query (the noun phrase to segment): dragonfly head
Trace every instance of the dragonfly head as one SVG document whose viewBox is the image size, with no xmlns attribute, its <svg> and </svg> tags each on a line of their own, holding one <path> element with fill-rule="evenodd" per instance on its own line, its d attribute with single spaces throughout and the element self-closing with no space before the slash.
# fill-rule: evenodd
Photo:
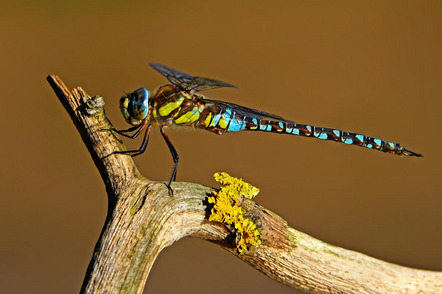
<svg viewBox="0 0 442 294">
<path fill-rule="evenodd" d="M 149 92 L 144 88 L 140 88 L 120 98 L 120 109 L 126 121 L 130 124 L 134 126 L 140 125 L 145 118 L 147 117 L 149 109 Z"/>
</svg>

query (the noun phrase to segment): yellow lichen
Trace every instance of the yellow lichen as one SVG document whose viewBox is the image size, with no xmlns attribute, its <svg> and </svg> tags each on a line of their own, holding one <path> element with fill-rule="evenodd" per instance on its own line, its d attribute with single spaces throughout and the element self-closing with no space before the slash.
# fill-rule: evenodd
<svg viewBox="0 0 442 294">
<path fill-rule="evenodd" d="M 208 202 L 214 205 L 208 220 L 218 222 L 228 225 L 233 230 L 236 235 L 236 244 L 238 252 L 242 254 L 249 252 L 251 248 L 257 248 L 261 243 L 260 234 L 256 225 L 251 219 L 245 216 L 246 212 L 247 211 L 240 206 L 241 197 L 251 199 L 259 193 L 259 189 L 245 182 L 238 178 L 232 177 L 224 172 L 214 174 L 215 180 L 223 185 L 219 190 L 211 192 L 213 196 L 208 197 Z"/>
<path fill-rule="evenodd" d="M 248 252 L 250 247 L 257 247 L 261 244 L 260 235 L 255 223 L 249 219 L 246 218 L 234 225 L 237 230 L 237 249 L 239 253 Z"/>
<path fill-rule="evenodd" d="M 220 173 L 216 173 L 214 174 L 215 180 L 225 186 L 222 188 L 226 188 L 230 190 L 231 192 L 236 193 L 236 192 L 241 195 L 249 199 L 251 199 L 255 197 L 259 192 L 259 188 L 255 187 L 239 178 L 233 177 L 226 173 L 226 172 L 222 172 Z"/>
</svg>

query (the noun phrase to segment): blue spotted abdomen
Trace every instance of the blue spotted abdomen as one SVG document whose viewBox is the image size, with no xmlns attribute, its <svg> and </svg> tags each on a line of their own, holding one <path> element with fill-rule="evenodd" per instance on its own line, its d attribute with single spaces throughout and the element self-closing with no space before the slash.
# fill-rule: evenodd
<svg viewBox="0 0 442 294">
<path fill-rule="evenodd" d="M 286 122 L 266 120 L 262 120 L 256 125 L 246 126 L 246 130 L 257 130 L 296 135 L 301 136 L 318 138 L 319 139 L 340 142 L 350 145 L 354 145 L 399 155 L 414 156 L 422 156 L 422 155 L 409 150 L 398 143 L 396 143 L 380 139 L 367 136 L 362 134 L 347 132 L 335 129 L 311 126 L 313 125 L 298 124 L 291 122 Z"/>
<path fill-rule="evenodd" d="M 255 131 L 260 131 L 294 135 L 317 138 L 319 139 L 340 142 L 350 145 L 354 145 L 399 155 L 414 156 L 422 156 L 422 155 L 409 150 L 397 143 L 392 142 L 355 133 L 341 131 L 336 129 L 317 127 L 311 125 L 299 124 L 289 121 L 267 120 L 240 114 L 230 109 L 224 109 L 216 114 L 212 113 L 208 113 L 208 115 L 204 115 L 204 120 L 200 122 L 202 127 L 219 134 L 226 132 L 233 132 L 246 130 Z"/>
</svg>

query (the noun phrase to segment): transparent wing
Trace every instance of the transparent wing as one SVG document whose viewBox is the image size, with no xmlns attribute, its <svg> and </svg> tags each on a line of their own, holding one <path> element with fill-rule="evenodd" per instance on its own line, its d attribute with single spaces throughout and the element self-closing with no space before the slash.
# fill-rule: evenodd
<svg viewBox="0 0 442 294">
<path fill-rule="evenodd" d="M 291 121 L 287 120 L 280 116 L 262 111 L 246 107 L 232 103 L 216 100 L 208 99 L 204 97 L 203 99 L 206 103 L 206 105 L 211 104 L 218 107 L 223 110 L 230 109 L 236 113 L 237 114 L 247 117 L 252 118 L 263 119 L 267 118 L 279 121 L 285 122 L 289 122 L 294 123 Z"/>
<path fill-rule="evenodd" d="M 185 73 L 157 63 L 150 63 L 150 66 L 159 72 L 169 80 L 173 84 L 178 87 L 182 90 L 192 93 L 223 87 L 236 87 L 232 85 L 224 82 L 222 82 L 217 80 L 200 77 L 196 77 L 189 75 Z"/>
</svg>

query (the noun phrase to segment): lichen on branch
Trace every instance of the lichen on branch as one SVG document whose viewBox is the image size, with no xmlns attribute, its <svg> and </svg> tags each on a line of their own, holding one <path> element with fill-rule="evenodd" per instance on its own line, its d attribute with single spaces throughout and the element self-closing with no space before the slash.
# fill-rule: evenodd
<svg viewBox="0 0 442 294">
<path fill-rule="evenodd" d="M 253 219 L 247 215 L 247 211 L 241 205 L 243 198 L 252 199 L 259 193 L 259 189 L 246 182 L 239 178 L 233 177 L 224 172 L 214 174 L 215 180 L 223 185 L 218 189 L 212 191 L 212 196 L 209 197 L 208 202 L 213 204 L 208 221 L 223 223 L 231 232 L 235 234 L 235 243 L 239 254 L 248 254 L 253 253 L 255 249 L 261 244 L 261 235 L 257 226 Z"/>
</svg>

